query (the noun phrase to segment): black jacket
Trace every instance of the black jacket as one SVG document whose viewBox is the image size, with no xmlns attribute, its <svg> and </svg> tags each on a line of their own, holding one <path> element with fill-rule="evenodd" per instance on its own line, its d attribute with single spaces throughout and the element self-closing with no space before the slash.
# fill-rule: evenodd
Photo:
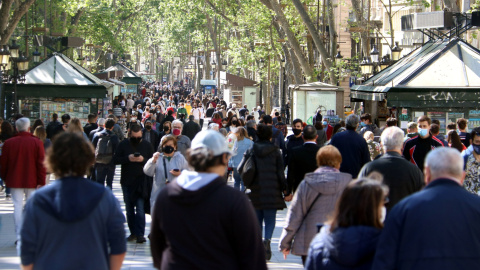
<svg viewBox="0 0 480 270">
<path fill-rule="evenodd" d="M 298 138 L 293 135 L 289 135 L 287 138 L 285 145 L 286 149 L 287 150 L 283 152 L 284 164 L 286 167 L 289 163 L 289 156 L 291 153 L 292 149 L 296 147 L 301 146 L 304 144 L 304 140 L 302 136 L 298 137 Z"/>
<path fill-rule="evenodd" d="M 121 164 L 121 176 L 120 181 L 121 185 L 130 186 L 137 186 L 140 181 L 144 181 L 145 177 L 143 170 L 145 164 L 153 155 L 154 150 L 149 142 L 142 140 L 136 148 L 132 146 L 129 139 L 125 139 L 121 141 L 116 151 L 113 159 L 115 164 Z M 139 152 L 144 158 L 144 162 L 130 162 L 128 156 L 134 153 Z"/>
<path fill-rule="evenodd" d="M 334 146 L 338 149 L 342 156 L 342 161 L 340 169 L 341 172 L 350 173 L 354 177 L 359 173 L 361 169 L 366 163 L 370 161 L 370 153 L 368 149 L 368 146 L 364 138 L 352 130 L 348 130 L 335 134 L 332 138 L 330 144 Z"/>
<path fill-rule="evenodd" d="M 98 128 L 91 131 L 88 136 L 91 142 L 92 140 L 93 142 L 93 138 L 96 133 L 99 132 L 103 131 L 105 129 L 102 127 L 98 127 Z"/>
<path fill-rule="evenodd" d="M 306 173 L 314 172 L 318 168 L 316 160 L 316 155 L 321 146 L 311 143 L 306 143 L 300 146 L 293 148 L 290 152 L 290 156 L 288 166 L 288 176 L 287 174 L 288 191 L 295 192 L 298 186 L 303 179 Z"/>
<path fill-rule="evenodd" d="M 193 139 L 197 133 L 199 133 L 201 130 L 201 126 L 193 121 L 188 121 L 184 126 L 182 131 L 182 135 L 184 135 L 190 138 L 190 140 L 194 140 Z"/>
<path fill-rule="evenodd" d="M 88 136 L 89 136 L 91 131 L 97 129 L 98 127 L 99 126 L 95 123 L 88 123 L 84 126 L 83 130 L 84 128 L 84 133 Z"/>
<path fill-rule="evenodd" d="M 56 136 L 56 133 L 55 133 L 58 127 L 62 125 L 59 121 L 53 121 L 49 123 L 46 128 L 47 137 L 48 139 L 52 139 L 55 134 Z"/>
<path fill-rule="evenodd" d="M 156 131 L 152 129 L 149 131 L 147 129 L 143 129 L 142 136 L 145 141 L 146 135 L 149 132 L 150 134 L 150 142 L 152 145 L 153 149 L 157 149 L 160 141 L 159 139 L 159 135 Z"/>
<path fill-rule="evenodd" d="M 444 146 L 443 143 L 434 136 L 430 134 L 430 136 L 424 139 L 419 136 L 414 137 L 406 141 L 404 144 L 403 156 L 409 161 L 417 166 L 421 170 L 423 171 L 424 165 L 424 161 L 428 152 L 435 148 Z"/>
<path fill-rule="evenodd" d="M 423 174 L 417 166 L 409 162 L 398 153 L 394 152 L 388 152 L 376 160 L 375 160 L 365 165 L 360 172 L 357 178 L 366 177 L 372 172 L 379 172 L 383 177 L 383 183 L 389 187 L 389 202 L 386 206 L 388 210 L 389 210 L 400 201 L 404 198 L 422 189 L 424 185 L 424 181 Z"/>
<path fill-rule="evenodd" d="M 162 269 L 223 269 L 236 270 L 245 269 L 260 270 L 267 269 L 262 241 L 257 219 L 251 205 L 242 193 L 227 186 L 224 181 L 219 177 L 200 189 L 193 191 L 184 189 L 174 181 L 161 190 L 156 201 L 151 224 L 151 251 L 155 268 Z"/>
<path fill-rule="evenodd" d="M 253 151 L 255 157 L 256 171 L 256 177 L 253 179 L 243 179 L 245 186 L 251 190 L 251 191 L 248 195 L 255 209 L 282 209 L 286 208 L 282 193 L 287 190 L 282 156 L 278 147 L 268 141 L 260 141 L 254 143 L 253 148 L 247 151 Z"/>
<path fill-rule="evenodd" d="M 163 120 L 161 123 L 161 127 L 163 127 L 164 123 L 168 121 L 172 123 L 172 122 L 176 119 L 172 116 L 167 115 Z"/>
</svg>

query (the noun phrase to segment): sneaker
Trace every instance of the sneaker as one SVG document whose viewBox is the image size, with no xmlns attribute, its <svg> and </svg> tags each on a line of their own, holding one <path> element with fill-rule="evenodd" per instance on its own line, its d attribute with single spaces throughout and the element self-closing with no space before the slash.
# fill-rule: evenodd
<svg viewBox="0 0 480 270">
<path fill-rule="evenodd" d="M 137 236 L 132 234 L 128 237 L 127 236 L 127 241 L 133 241 L 137 240 Z"/>
<path fill-rule="evenodd" d="M 146 238 L 142 236 L 138 236 L 140 237 L 137 237 L 136 243 L 145 243 L 146 242 Z"/>
<path fill-rule="evenodd" d="M 272 255 L 270 243 L 271 243 L 271 240 L 267 239 L 266 238 L 263 242 L 265 250 L 265 256 L 267 261 L 269 261 L 270 260 Z"/>
<path fill-rule="evenodd" d="M 6 200 L 10 200 L 11 199 L 11 195 L 10 194 L 6 194 Z"/>
</svg>

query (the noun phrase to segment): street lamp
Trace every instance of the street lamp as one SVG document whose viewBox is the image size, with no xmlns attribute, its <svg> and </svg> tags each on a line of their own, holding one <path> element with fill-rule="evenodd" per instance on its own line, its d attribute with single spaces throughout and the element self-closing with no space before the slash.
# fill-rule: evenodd
<svg viewBox="0 0 480 270">
<path fill-rule="evenodd" d="M 373 47 L 371 51 L 370 52 L 371 59 L 373 63 L 378 63 L 379 61 L 379 50 L 378 52 L 377 48 L 375 44 L 373 44 Z"/>
<path fill-rule="evenodd" d="M 338 51 L 336 56 L 335 54 L 335 62 L 337 66 L 339 66 L 343 58 L 342 54 L 341 56 L 341 51 Z"/>
<path fill-rule="evenodd" d="M 18 58 L 19 56 L 19 50 L 20 46 L 18 44 L 17 45 L 15 40 L 12 40 L 12 45 L 10 47 L 10 56 L 13 58 Z"/>
<path fill-rule="evenodd" d="M 398 42 L 395 42 L 395 46 L 391 49 L 392 55 L 392 60 L 394 61 L 398 61 L 400 58 L 400 53 L 401 55 L 402 48 L 399 47 Z"/>
<path fill-rule="evenodd" d="M 383 56 L 379 66 L 380 68 L 380 70 L 384 70 L 386 68 L 390 65 L 390 55 L 388 54 L 384 56 Z"/>
<path fill-rule="evenodd" d="M 222 69 L 225 70 L 226 70 L 228 64 L 226 60 L 224 59 L 222 63 Z"/>
<path fill-rule="evenodd" d="M 38 46 L 35 51 L 32 55 L 33 55 L 33 59 L 34 63 L 39 63 L 40 61 L 41 54 L 42 53 L 38 52 Z"/>
<path fill-rule="evenodd" d="M 362 74 L 364 74 L 366 77 L 369 74 L 373 74 L 373 64 L 368 57 L 364 57 L 364 58 L 360 65 Z"/>
</svg>

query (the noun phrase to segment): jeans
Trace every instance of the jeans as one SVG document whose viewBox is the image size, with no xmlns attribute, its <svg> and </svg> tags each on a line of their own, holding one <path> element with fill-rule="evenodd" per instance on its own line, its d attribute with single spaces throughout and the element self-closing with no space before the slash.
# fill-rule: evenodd
<svg viewBox="0 0 480 270">
<path fill-rule="evenodd" d="M 275 226 L 276 222 L 276 215 L 277 209 L 255 209 L 256 214 L 258 219 L 261 231 L 262 231 L 262 226 L 264 221 L 265 223 L 265 230 L 264 239 L 267 240 L 271 240 Z"/>
<path fill-rule="evenodd" d="M 199 118 L 199 124 L 201 128 L 202 129 L 203 129 L 204 119 L 205 118 L 201 118 L 200 120 Z"/>
<path fill-rule="evenodd" d="M 238 189 L 243 192 L 244 190 L 245 192 L 245 187 L 240 175 L 237 169 L 238 168 L 234 168 L 233 170 L 234 184 L 234 188 L 237 189 Z"/>
<path fill-rule="evenodd" d="M 146 222 L 145 217 L 145 210 L 144 208 L 145 202 L 143 198 L 139 197 L 135 200 L 131 200 L 131 196 L 134 191 L 134 187 L 131 187 L 122 185 L 122 189 L 123 193 L 126 212 L 127 223 L 131 234 L 139 237 L 143 237 L 145 233 L 145 226 Z"/>
<path fill-rule="evenodd" d="M 34 188 L 11 188 L 11 194 L 12 200 L 14 207 L 14 220 L 16 236 L 18 241 L 20 238 L 20 230 L 22 222 L 22 216 L 24 204 L 24 194 L 25 196 L 25 201 L 28 200 L 35 190 Z"/>
<path fill-rule="evenodd" d="M 107 184 L 107 185 L 112 191 L 112 186 L 115 170 L 115 165 L 105 164 L 101 164 L 97 163 L 95 166 L 96 170 L 96 181 L 101 184 L 105 186 L 105 179 Z"/>
</svg>

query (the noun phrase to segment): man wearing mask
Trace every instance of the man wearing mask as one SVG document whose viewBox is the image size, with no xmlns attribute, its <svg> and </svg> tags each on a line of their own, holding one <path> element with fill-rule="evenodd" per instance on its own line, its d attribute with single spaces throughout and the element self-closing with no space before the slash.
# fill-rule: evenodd
<svg viewBox="0 0 480 270">
<path fill-rule="evenodd" d="M 129 241 L 137 240 L 137 244 L 147 242 L 144 236 L 145 232 L 145 203 L 148 202 L 151 190 L 148 190 L 147 180 L 143 170 L 145 164 L 153 155 L 154 150 L 149 142 L 142 140 L 142 129 L 140 125 L 133 125 L 130 127 L 129 138 L 121 141 L 114 155 L 114 164 L 121 164 L 121 176 L 120 181 L 122 188 L 126 211 L 127 222 L 130 232 L 130 236 L 126 239 Z"/>
<path fill-rule="evenodd" d="M 380 136 L 381 131 L 380 130 L 376 125 L 372 123 L 372 118 L 370 114 L 368 113 L 364 113 L 366 114 L 362 114 L 360 118 L 361 122 L 360 123 L 360 129 L 359 133 L 363 138 L 364 133 L 368 131 L 369 131 L 373 132 L 375 136 Z"/>
<path fill-rule="evenodd" d="M 419 167 L 419 169 L 423 171 L 424 167 L 424 161 L 429 151 L 436 148 L 444 146 L 442 142 L 435 137 L 430 133 L 431 119 L 425 115 L 420 117 L 417 122 L 418 124 L 418 130 L 419 136 L 414 137 L 406 141 L 404 145 L 403 155 L 406 159 L 414 164 Z"/>
<path fill-rule="evenodd" d="M 325 130 L 327 138 L 327 141 L 330 140 L 333 134 L 333 125 L 332 127 L 329 123 L 328 118 L 323 118 L 322 123 L 323 127 Z"/>
<path fill-rule="evenodd" d="M 112 185 L 114 177 L 115 169 L 115 165 L 113 161 L 114 153 L 119 143 L 119 140 L 117 135 L 113 133 L 113 127 L 115 123 L 113 119 L 109 119 L 104 123 L 105 127 L 102 131 L 95 134 L 93 138 L 93 144 L 95 151 L 95 156 L 96 160 L 95 167 L 95 180 L 102 185 L 105 185 L 105 180 L 108 186 L 112 191 Z M 107 147 L 103 149 L 107 152 L 106 153 L 102 153 L 102 145 Z M 101 139 L 103 141 L 99 143 Z"/>
<path fill-rule="evenodd" d="M 302 136 L 303 125 L 303 121 L 300 119 L 294 119 L 292 123 L 292 129 L 293 135 L 289 135 L 287 138 L 286 145 L 286 150 L 283 154 L 284 158 L 284 164 L 286 167 L 289 163 L 289 157 L 291 154 L 292 149 L 296 147 L 301 146 L 304 144 L 304 140 Z"/>
<path fill-rule="evenodd" d="M 154 130 L 153 129 L 153 123 L 151 120 L 147 120 L 145 123 L 145 127 L 143 131 L 143 134 L 142 139 L 150 143 L 151 143 L 153 149 L 156 149 L 158 146 L 159 142 L 159 138 L 158 133 Z"/>
<path fill-rule="evenodd" d="M 183 130 L 183 125 L 182 121 L 178 120 L 176 120 L 172 122 L 172 133 L 177 139 L 177 151 L 178 151 L 185 157 L 186 157 L 186 153 L 188 149 L 189 149 L 191 145 L 191 141 L 187 136 L 183 135 L 181 135 Z M 162 152 L 162 151 L 161 147 L 162 143 L 161 141 L 160 144 L 158 148 L 158 152 Z M 162 142 L 163 140 L 165 137 L 163 137 Z"/>
<path fill-rule="evenodd" d="M 187 116 L 188 118 L 188 114 L 183 102 L 182 101 L 179 105 L 179 107 L 177 111 L 177 118 L 179 114 L 184 114 L 186 118 Z"/>
</svg>

